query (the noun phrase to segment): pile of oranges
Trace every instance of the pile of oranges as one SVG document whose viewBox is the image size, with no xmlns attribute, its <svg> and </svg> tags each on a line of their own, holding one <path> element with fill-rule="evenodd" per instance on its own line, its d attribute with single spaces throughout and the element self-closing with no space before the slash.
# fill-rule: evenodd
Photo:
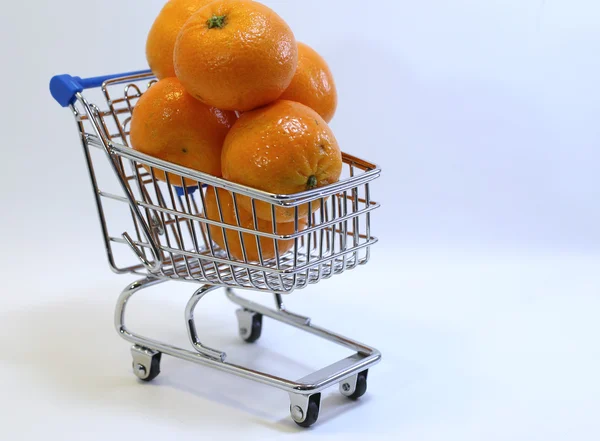
<svg viewBox="0 0 600 441">
<path fill-rule="evenodd" d="M 250 0 L 169 0 L 150 29 L 145 52 L 150 66 L 158 80 L 139 100 L 133 111 L 130 137 L 133 148 L 149 155 L 189 168 L 270 193 L 293 194 L 331 184 L 339 180 L 342 168 L 342 154 L 329 124 L 337 109 L 337 93 L 331 71 L 322 57 L 307 45 L 297 42 L 288 24 L 272 10 L 259 2 Z M 206 193 L 205 217 L 237 226 L 232 196 L 228 191 L 209 188 Z M 222 248 L 227 240 L 232 257 L 244 259 L 238 232 L 211 226 L 212 239 Z M 277 234 L 292 234 L 295 230 L 295 209 L 279 207 L 275 210 Z M 269 204 L 257 201 L 254 206 L 258 220 L 257 230 L 273 234 L 273 212 Z M 255 230 L 250 199 L 238 195 L 238 218 L 242 227 Z M 244 235 L 246 258 L 251 261 L 259 260 L 255 236 Z M 275 257 L 274 240 L 260 238 L 261 249 L 264 259 Z M 305 228 L 309 208 L 300 206 L 298 228 Z M 278 247 L 280 254 L 290 249 L 294 242 L 279 240 Z M 168 176 L 172 184 L 193 186 L 195 182 L 182 182 L 180 177 Z M 157 172 L 156 178 L 166 181 L 165 173 Z M 217 200 L 221 207 L 223 219 L 219 215 Z"/>
</svg>

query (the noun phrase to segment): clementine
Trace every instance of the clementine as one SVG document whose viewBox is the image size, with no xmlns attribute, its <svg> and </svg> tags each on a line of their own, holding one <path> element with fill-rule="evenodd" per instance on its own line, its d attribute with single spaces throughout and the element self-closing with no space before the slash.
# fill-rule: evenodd
<svg viewBox="0 0 600 441">
<path fill-rule="evenodd" d="M 274 258 L 277 254 L 275 248 L 275 239 L 280 256 L 294 247 L 294 239 L 283 240 L 264 237 L 248 233 L 242 233 L 243 241 L 248 263 L 261 261 L 257 241 L 258 237 L 263 260 Z M 206 204 L 206 215 L 208 219 L 220 222 L 234 226 L 238 226 L 232 194 L 224 189 L 218 189 L 218 198 L 214 187 L 208 187 L 205 200 Z M 212 240 L 225 251 L 225 237 L 232 258 L 244 261 L 244 257 L 239 231 L 210 225 L 209 228 Z M 256 229 L 252 214 L 238 205 L 239 227 L 266 233 L 274 233 L 272 221 L 258 219 Z M 276 225 L 276 235 L 292 235 L 295 231 L 295 223 L 280 223 Z M 306 227 L 306 219 L 300 219 L 298 225 L 299 231 Z M 219 204 L 221 208 L 222 220 L 219 214 Z"/>
<path fill-rule="evenodd" d="M 200 8 L 208 4 L 213 0 L 169 0 L 165 5 L 154 22 L 148 35 L 146 46 L 146 56 L 150 67 L 154 74 L 160 79 L 176 76 L 173 61 L 173 56 L 175 44 L 178 35 L 186 21 Z"/>
<path fill-rule="evenodd" d="M 296 40 L 289 26 L 273 11 L 260 3 L 248 0 L 218 0 L 199 10 L 187 21 L 177 39 L 174 55 L 175 73 L 190 94 L 208 105 L 227 110 L 246 111 L 265 105 L 277 99 L 290 84 L 296 70 L 298 57 Z"/>
<path fill-rule="evenodd" d="M 342 155 L 333 132 L 317 112 L 302 104 L 290 101 L 280 100 L 265 107 L 243 114 L 231 129 L 226 138 L 222 154 L 222 172 L 224 178 L 234 182 L 268 192 L 283 195 L 294 194 L 331 184 L 338 181 L 342 171 Z M 289 222 L 295 219 L 295 208 L 276 207 L 276 222 Z M 271 204 L 261 201 L 256 201 L 257 216 L 265 220 L 272 219 Z M 240 205 L 251 212 L 251 200 L 247 197 L 239 197 Z M 299 206 L 299 217 L 308 216 L 308 204 Z M 318 208 L 317 204 L 313 204 L 314 211 Z"/>
<path fill-rule="evenodd" d="M 139 100 L 133 110 L 130 135 L 131 144 L 133 148 L 144 153 L 172 163 L 217 176 L 221 176 L 221 153 L 223 142 L 236 117 L 234 113 L 209 107 L 190 96 L 176 78 L 166 78 L 153 85 Z M 169 179 L 173 185 L 181 186 L 181 177 L 169 173 Z M 166 180 L 165 173 L 157 169 L 156 177 L 161 180 Z M 190 180 L 186 180 L 186 186 L 198 185 Z"/>
<path fill-rule="evenodd" d="M 308 106 L 319 113 L 324 120 L 329 123 L 333 119 L 337 106 L 338 98 L 337 91 L 332 73 L 327 63 L 317 52 L 307 45 L 299 42 L 298 45 L 298 66 L 294 77 L 290 85 L 280 98 L 281 99 L 289 100 L 299 102 Z"/>
</svg>

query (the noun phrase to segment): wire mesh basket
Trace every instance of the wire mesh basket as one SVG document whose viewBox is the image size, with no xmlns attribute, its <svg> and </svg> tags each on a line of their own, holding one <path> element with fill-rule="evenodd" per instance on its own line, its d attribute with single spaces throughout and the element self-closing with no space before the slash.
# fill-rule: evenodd
<svg viewBox="0 0 600 441">
<path fill-rule="evenodd" d="M 370 257 L 370 247 L 378 241 L 371 233 L 371 212 L 379 206 L 371 197 L 370 183 L 380 175 L 380 169 L 373 164 L 343 153 L 343 173 L 340 181 L 334 184 L 292 195 L 277 195 L 253 189 L 148 156 L 131 148 L 129 138 L 131 115 L 136 102 L 155 81 L 150 72 L 103 81 L 101 88 L 105 103 L 102 107 L 90 103 L 79 93 L 72 106 L 81 136 L 94 189 L 110 264 L 116 272 L 138 272 L 146 270 L 156 277 L 192 281 L 214 285 L 280 293 L 288 293 L 366 263 Z M 131 223 L 123 231 L 110 233 L 105 207 L 107 200 L 119 203 L 130 212 Z M 117 191 L 104 188 L 98 182 L 97 171 L 100 162 L 109 163 L 121 183 Z M 124 243 L 133 250 L 141 263 L 120 268 L 115 260 L 114 246 Z M 257 205 L 268 206 L 272 213 L 269 228 L 260 227 L 256 211 Z M 240 201 L 244 198 L 249 201 L 253 211 L 242 220 Z M 281 232 L 281 210 L 285 210 L 294 220 Z M 207 198 L 216 199 L 218 210 L 211 216 L 207 215 Z M 233 215 L 224 214 L 224 198 L 233 208 Z M 109 154 L 96 157 L 92 151 L 95 146 Z M 303 217 L 306 211 L 312 214 Z"/>
</svg>

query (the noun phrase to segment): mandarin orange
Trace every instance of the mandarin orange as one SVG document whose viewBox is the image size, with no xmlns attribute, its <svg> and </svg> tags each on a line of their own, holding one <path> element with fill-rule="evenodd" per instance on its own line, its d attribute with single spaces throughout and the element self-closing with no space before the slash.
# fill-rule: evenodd
<svg viewBox="0 0 600 441">
<path fill-rule="evenodd" d="M 176 39 L 185 23 L 197 10 L 214 0 L 169 0 L 160 12 L 153 24 L 147 38 L 146 47 L 146 56 L 150 67 L 154 74 L 160 79 L 176 76 L 173 61 L 173 56 Z"/>
<path fill-rule="evenodd" d="M 281 195 L 290 195 L 335 183 L 339 180 L 342 169 L 342 155 L 333 132 L 317 112 L 302 104 L 290 101 L 281 100 L 267 106 L 241 115 L 228 134 L 225 141 L 222 154 L 222 174 L 225 179 L 257 189 Z M 289 222 L 295 219 L 295 208 L 276 207 L 276 222 Z M 268 202 L 256 201 L 257 216 L 267 221 L 272 218 L 271 206 Z M 247 210 L 251 212 L 251 200 L 246 197 L 239 197 L 239 204 Z M 305 203 L 298 208 L 298 215 L 305 218 L 308 214 L 308 207 Z M 314 211 L 318 208 L 317 204 L 313 204 Z"/>
<path fill-rule="evenodd" d="M 208 105 L 227 110 L 246 111 L 265 105 L 277 99 L 290 84 L 296 70 L 298 54 L 295 37 L 288 25 L 273 11 L 260 3 L 247 0 L 218 0 L 199 10 L 186 22 L 176 42 L 174 57 L 176 75 L 191 95 Z"/>
<path fill-rule="evenodd" d="M 307 45 L 299 42 L 298 45 L 298 66 L 294 77 L 290 85 L 280 98 L 281 99 L 289 100 L 299 102 L 306 105 L 319 113 L 324 120 L 329 123 L 334 117 L 337 107 L 338 98 L 337 91 L 334 79 L 330 69 L 326 62 L 317 52 Z"/>
<path fill-rule="evenodd" d="M 176 78 L 166 78 L 153 85 L 138 101 L 133 111 L 130 138 L 132 147 L 148 155 L 192 169 L 217 176 L 221 176 L 221 153 L 224 140 L 236 117 L 235 113 L 209 107 L 190 96 Z M 181 186 L 181 178 L 173 174 L 169 174 L 169 179 L 173 185 Z M 156 177 L 161 180 L 167 180 L 163 171 L 156 171 Z M 186 185 L 197 185 L 197 183 L 186 179 Z"/>
</svg>

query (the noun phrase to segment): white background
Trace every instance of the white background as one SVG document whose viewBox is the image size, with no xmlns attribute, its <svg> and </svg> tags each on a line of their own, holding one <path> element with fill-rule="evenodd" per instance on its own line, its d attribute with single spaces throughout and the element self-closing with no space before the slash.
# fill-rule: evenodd
<svg viewBox="0 0 600 441">
<path fill-rule="evenodd" d="M 591 0 L 443 0 L 359 2 L 347 0 L 265 1 L 292 25 L 298 39 L 314 46 L 329 62 L 339 84 L 340 108 L 332 125 L 344 150 L 381 164 L 385 173 L 374 189 L 383 208 L 375 216 L 374 232 L 381 239 L 370 265 L 292 295 L 291 308 L 311 315 L 316 322 L 380 348 L 385 361 L 371 371 L 368 395 L 358 404 L 348 404 L 333 391 L 326 393 L 319 423 L 312 431 L 298 431 L 288 417 L 286 395 L 280 392 L 166 357 L 161 375 L 153 385 L 141 385 L 130 375 L 128 347 L 112 329 L 112 308 L 119 290 L 132 279 L 113 275 L 106 266 L 88 180 L 71 116 L 51 99 L 46 85 L 53 74 L 69 73 L 83 77 L 145 68 L 144 38 L 163 2 L 57 0 L 50 2 L 12 2 L 0 15 L 2 172 L 0 176 L 2 294 L 0 298 L 0 428 L 3 439 L 188 439 L 256 439 L 292 437 L 335 439 L 477 440 L 590 440 L 599 439 L 600 361 L 598 312 L 600 307 L 600 4 Z M 226 348 L 233 360 L 298 378 L 345 354 L 268 321 L 260 344 L 249 348 L 237 341 L 234 308 L 216 294 L 207 303 L 201 330 L 209 345 Z M 133 312 L 131 322 L 144 332 L 185 344 L 182 308 L 193 286 L 170 283 L 154 290 Z"/>
</svg>

